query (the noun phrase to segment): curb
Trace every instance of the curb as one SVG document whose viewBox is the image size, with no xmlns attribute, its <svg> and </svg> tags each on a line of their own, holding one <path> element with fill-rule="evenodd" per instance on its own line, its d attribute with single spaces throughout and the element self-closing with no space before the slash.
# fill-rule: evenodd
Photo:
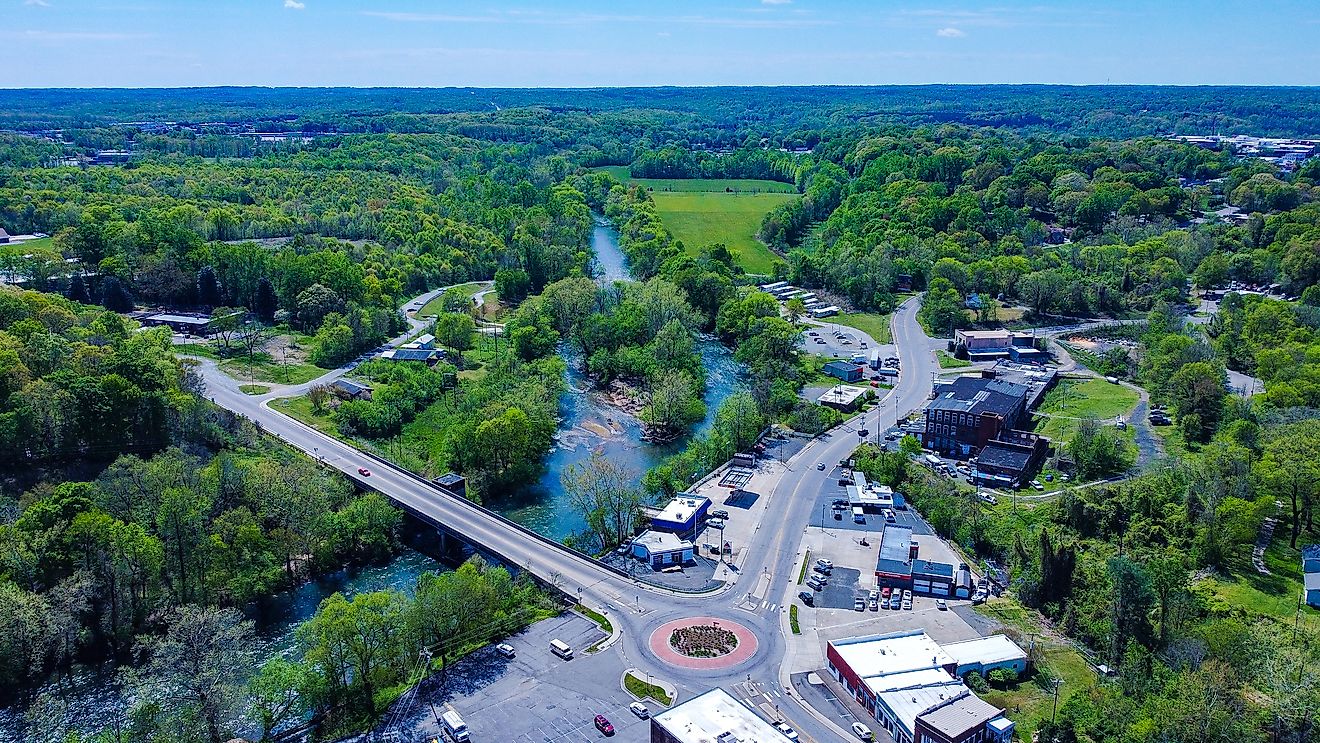
<svg viewBox="0 0 1320 743">
<path fill-rule="evenodd" d="M 593 608 L 593 611 L 597 611 L 609 621 L 611 626 L 611 633 L 608 637 L 584 650 L 585 654 L 595 655 L 605 651 L 612 647 L 622 636 L 622 629 L 617 622 L 610 618 L 608 610 L 603 609 L 599 610 Z M 568 610 L 594 624 L 596 624 L 595 620 L 579 612 L 575 607 Z"/>
<path fill-rule="evenodd" d="M 647 699 L 666 708 L 672 708 L 678 701 L 678 692 L 677 687 L 655 676 L 637 668 L 627 668 L 620 677 L 620 687 L 624 692 L 637 701 L 645 703 Z M 638 697 L 626 688 L 626 678 L 631 675 L 660 688 L 670 697 L 670 702 L 667 706 L 650 697 Z"/>
</svg>

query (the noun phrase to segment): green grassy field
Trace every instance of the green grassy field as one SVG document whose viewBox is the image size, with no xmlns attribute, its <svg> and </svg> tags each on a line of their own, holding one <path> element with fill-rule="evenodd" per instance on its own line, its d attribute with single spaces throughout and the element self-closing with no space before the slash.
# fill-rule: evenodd
<svg viewBox="0 0 1320 743">
<path fill-rule="evenodd" d="M 310 401 L 305 395 L 292 398 L 283 398 L 271 402 L 270 407 L 335 438 L 343 439 L 328 409 L 318 414 L 314 411 Z"/>
<path fill-rule="evenodd" d="M 890 323 L 890 315 L 873 313 L 846 313 L 826 319 L 827 322 L 832 322 L 858 329 L 868 334 L 879 344 L 887 344 L 892 342 Z"/>
<path fill-rule="evenodd" d="M 282 364 L 264 354 L 257 354 L 251 361 L 245 356 L 232 358 L 219 364 L 220 369 L 236 379 L 244 381 L 289 384 L 300 384 L 313 380 L 329 371 L 306 362 L 290 362 Z"/>
<path fill-rule="evenodd" d="M 1118 416 L 1126 416 L 1141 398 L 1136 391 L 1122 385 L 1112 384 L 1101 379 L 1075 380 L 1063 378 L 1056 387 L 1047 394 L 1038 411 L 1043 414 L 1062 416 L 1061 418 L 1046 418 L 1039 432 L 1055 440 L 1067 439 L 1079 421 L 1074 419 L 1094 418 L 1103 421 L 1111 421 Z"/>
<path fill-rule="evenodd" d="M 11 243 L 5 246 L 12 248 L 21 248 L 26 251 L 49 250 L 53 250 L 53 238 L 48 237 Z"/>
<path fill-rule="evenodd" d="M 696 255 L 703 247 L 716 243 L 724 243 L 742 267 L 750 273 L 769 274 L 781 259 L 755 238 L 764 214 L 795 197 L 791 194 L 779 193 L 744 194 L 719 192 L 655 192 L 653 196 L 660 216 L 673 236 L 683 242 L 688 253 Z"/>
<path fill-rule="evenodd" d="M 443 304 L 444 294 L 442 293 L 426 304 L 417 312 L 417 317 L 422 318 L 431 317 L 435 317 L 443 311 Z M 470 282 L 454 287 L 469 294 L 469 296 L 473 295 L 487 287 L 487 282 Z"/>
<path fill-rule="evenodd" d="M 596 169 L 609 173 L 622 182 L 629 184 L 637 184 L 659 192 L 724 192 L 761 193 L 797 193 L 793 184 L 767 180 L 749 179 L 642 179 L 631 178 L 628 166 L 607 166 Z"/>
<path fill-rule="evenodd" d="M 1269 617 L 1288 625 L 1298 621 L 1299 600 L 1303 590 L 1300 550 L 1291 548 L 1288 543 L 1289 532 L 1287 525 L 1281 525 L 1264 556 L 1264 562 L 1271 575 L 1261 575 L 1254 570 L 1247 552 L 1242 552 L 1226 572 L 1201 579 L 1195 583 L 1193 589 L 1205 602 L 1209 611 L 1228 613 L 1244 612 L 1248 615 Z M 1320 612 L 1302 605 L 1300 613 L 1300 623 L 1313 631 L 1320 630 Z M 1304 532 L 1298 544 L 1308 544 L 1308 535 Z"/>
</svg>

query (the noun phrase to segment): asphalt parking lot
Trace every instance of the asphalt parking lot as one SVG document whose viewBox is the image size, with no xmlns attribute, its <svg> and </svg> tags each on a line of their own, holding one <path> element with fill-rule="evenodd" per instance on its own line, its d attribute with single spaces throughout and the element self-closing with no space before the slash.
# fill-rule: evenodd
<svg viewBox="0 0 1320 743">
<path fill-rule="evenodd" d="M 833 485 L 825 488 L 817 497 L 816 503 L 809 521 L 810 526 L 832 530 L 841 530 L 878 533 L 888 524 L 883 513 L 865 513 L 865 523 L 859 524 L 854 522 L 854 517 L 850 508 L 839 511 L 833 510 L 832 505 L 835 499 L 847 499 L 847 492 L 844 485 Z M 894 525 L 912 527 L 914 535 L 929 536 L 935 534 L 930 526 L 911 508 L 905 510 L 895 509 L 895 519 Z M 842 476 L 843 469 L 835 465 L 831 473 L 831 481 L 837 483 Z M 837 514 L 839 518 L 833 518 Z"/>
<path fill-rule="evenodd" d="M 851 609 L 858 590 L 858 585 L 861 574 L 859 570 L 842 567 L 836 567 L 829 576 L 828 583 L 822 591 L 815 592 L 815 608 Z M 805 590 L 812 590 L 803 583 Z"/>
<path fill-rule="evenodd" d="M 626 707 L 633 699 L 620 688 L 624 664 L 616 653 L 585 654 L 585 649 L 605 636 L 593 622 L 571 613 L 540 622 L 506 641 L 515 648 L 516 657 L 507 660 L 490 646 L 454 664 L 446 676 L 434 675 L 424 683 L 401 731 L 407 740 L 440 737 L 438 718 L 448 707 L 457 711 L 468 725 L 473 743 L 492 741 L 524 743 L 584 743 L 607 739 L 593 726 L 594 715 L 604 714 L 617 729 L 613 741 L 641 742 L 649 740 L 649 723 L 634 716 Z M 549 640 L 558 638 L 575 649 L 575 658 L 565 661 L 549 653 Z"/>
</svg>

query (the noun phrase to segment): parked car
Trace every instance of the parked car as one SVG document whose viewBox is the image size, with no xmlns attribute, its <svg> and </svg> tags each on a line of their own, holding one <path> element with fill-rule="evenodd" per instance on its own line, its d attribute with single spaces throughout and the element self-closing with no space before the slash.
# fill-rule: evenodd
<svg viewBox="0 0 1320 743">
<path fill-rule="evenodd" d="M 630 711 L 640 719 L 647 719 L 649 716 L 649 710 L 645 705 L 640 702 L 633 702 L 628 705 Z"/>
<path fill-rule="evenodd" d="M 832 567 L 821 565 L 813 565 L 813 571 L 827 576 L 832 573 Z"/>
<path fill-rule="evenodd" d="M 806 585 L 816 591 L 824 590 L 827 583 L 822 576 L 814 575 L 806 581 Z"/>
<path fill-rule="evenodd" d="M 892 523 L 896 521 L 896 516 L 895 512 L 891 509 L 885 509 L 884 514 L 887 522 Z"/>
<path fill-rule="evenodd" d="M 498 653 L 506 658 L 513 658 L 517 655 L 515 650 L 510 644 L 502 643 L 495 646 Z"/>
<path fill-rule="evenodd" d="M 709 518 L 706 523 L 709 528 L 716 529 L 722 529 L 726 526 L 724 520 L 717 518 Z"/>
<path fill-rule="evenodd" d="M 853 607 L 855 611 L 865 611 L 865 600 L 860 597 L 856 597 L 854 601 L 854 605 Z"/>
<path fill-rule="evenodd" d="M 996 505 L 998 501 L 996 497 L 992 494 L 988 493 L 982 493 L 980 497 L 982 501 L 988 504 L 992 505 Z"/>
<path fill-rule="evenodd" d="M 797 741 L 799 738 L 798 733 L 791 727 L 785 723 L 780 723 L 775 726 L 780 734 L 792 741 Z"/>
<path fill-rule="evenodd" d="M 358 474 L 364 477 L 371 477 L 371 472 L 367 468 L 363 467 L 359 467 L 357 470 Z"/>
<path fill-rule="evenodd" d="M 615 731 L 614 726 L 605 716 L 597 714 L 594 719 L 594 725 L 600 732 L 607 736 L 613 736 Z"/>
<path fill-rule="evenodd" d="M 814 594 L 808 591 L 803 591 L 798 594 L 798 598 L 807 606 L 814 606 Z"/>
<path fill-rule="evenodd" d="M 890 597 L 892 590 L 890 587 L 883 587 L 881 590 L 882 597 L 886 599 Z"/>
<path fill-rule="evenodd" d="M 1038 491 L 1044 491 L 1044 485 L 1038 480 L 1034 480 L 1030 483 L 1032 488 Z"/>
<path fill-rule="evenodd" d="M 948 609 L 948 605 L 945 599 L 940 598 L 936 600 L 936 605 L 937 609 L 943 611 Z"/>
<path fill-rule="evenodd" d="M 833 562 L 830 560 L 821 558 L 816 560 L 815 564 L 818 566 L 829 569 L 833 569 Z"/>
<path fill-rule="evenodd" d="M 852 731 L 860 740 L 867 741 L 871 741 L 874 739 L 872 731 L 867 726 L 860 722 L 853 722 L 851 726 Z"/>
<path fill-rule="evenodd" d="M 913 606 L 911 598 L 904 598 L 902 602 L 902 610 L 912 610 Z"/>
<path fill-rule="evenodd" d="M 813 337 L 818 336 L 818 333 L 814 331 L 808 331 L 808 335 Z"/>
<path fill-rule="evenodd" d="M 730 518 L 728 510 L 718 509 L 720 510 L 710 510 L 709 515 L 715 518 L 727 520 Z"/>
<path fill-rule="evenodd" d="M 878 611 L 879 607 L 879 603 L 877 598 L 873 596 L 868 600 L 868 606 L 871 611 Z"/>
</svg>

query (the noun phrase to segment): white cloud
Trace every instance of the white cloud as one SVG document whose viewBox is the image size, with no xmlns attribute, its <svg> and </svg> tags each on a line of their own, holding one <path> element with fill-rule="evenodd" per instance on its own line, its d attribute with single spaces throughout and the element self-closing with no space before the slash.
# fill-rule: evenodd
<svg viewBox="0 0 1320 743">
<path fill-rule="evenodd" d="M 298 0 L 284 0 L 283 7 L 287 9 L 301 10 L 305 8 L 305 3 Z"/>
<path fill-rule="evenodd" d="M 936 31 L 936 35 L 943 38 L 959 38 L 967 36 L 965 32 L 957 28 L 949 27 L 945 27 Z"/>
<path fill-rule="evenodd" d="M 4 37 L 50 42 L 76 41 L 80 42 L 105 41 L 126 41 L 152 38 L 147 34 L 139 34 L 104 32 L 55 31 L 27 30 L 18 33 L 4 34 Z"/>
<path fill-rule="evenodd" d="M 791 4 L 792 0 L 761 0 L 762 4 L 767 5 L 782 5 Z"/>
<path fill-rule="evenodd" d="M 655 35 L 662 38 L 667 38 L 671 36 L 671 33 L 667 31 L 660 31 Z"/>
<path fill-rule="evenodd" d="M 24 0 L 24 5 L 29 6 L 50 7 L 50 3 L 46 0 Z"/>
</svg>

